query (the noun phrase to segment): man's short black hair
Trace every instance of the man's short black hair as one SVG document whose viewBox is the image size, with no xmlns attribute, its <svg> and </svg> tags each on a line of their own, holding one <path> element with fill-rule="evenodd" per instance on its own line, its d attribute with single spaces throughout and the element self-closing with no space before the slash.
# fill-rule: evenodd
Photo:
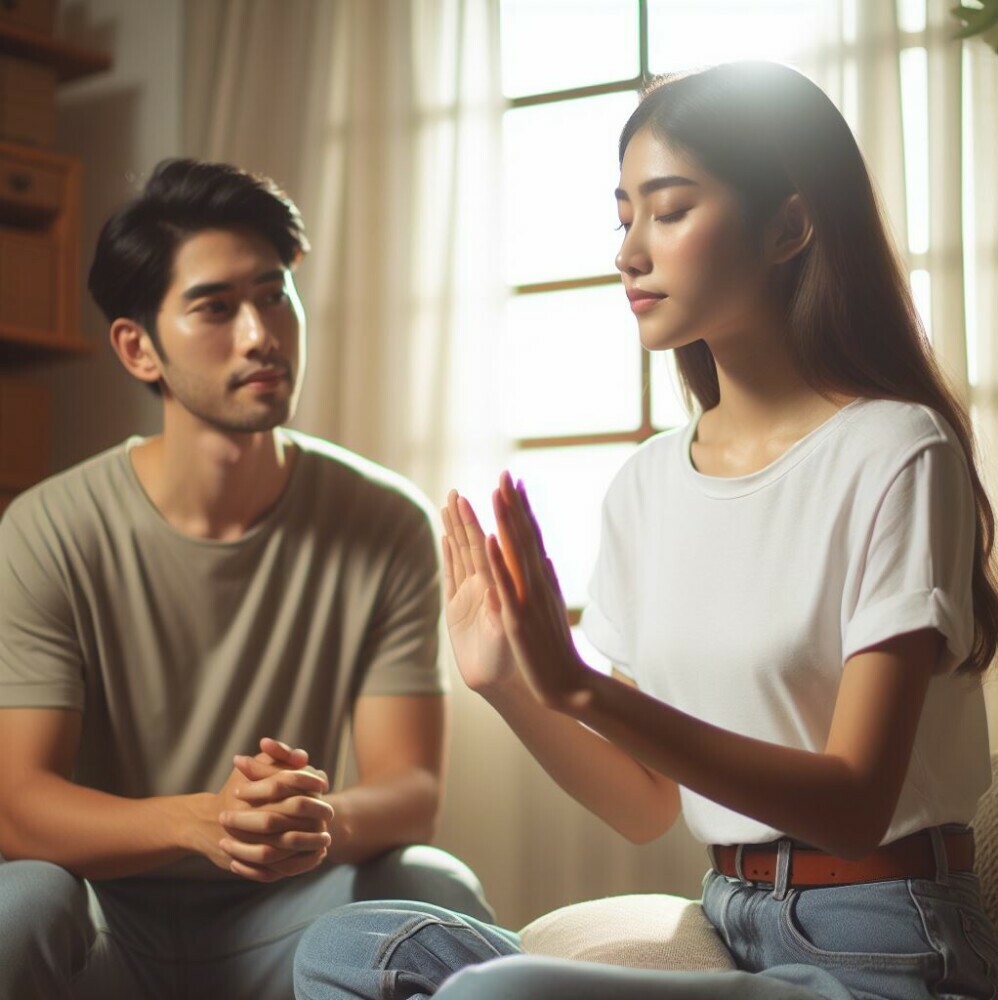
<svg viewBox="0 0 998 1000">
<path fill-rule="evenodd" d="M 188 237 L 204 230 L 244 228 L 253 231 L 271 243 L 285 266 L 291 266 L 310 249 L 299 210 L 287 195 L 269 178 L 254 175 L 231 165 L 187 159 L 161 160 L 140 195 L 109 218 L 99 235 L 87 287 L 109 322 L 124 317 L 139 323 L 159 346 L 155 320 L 171 280 L 176 249 Z"/>
</svg>

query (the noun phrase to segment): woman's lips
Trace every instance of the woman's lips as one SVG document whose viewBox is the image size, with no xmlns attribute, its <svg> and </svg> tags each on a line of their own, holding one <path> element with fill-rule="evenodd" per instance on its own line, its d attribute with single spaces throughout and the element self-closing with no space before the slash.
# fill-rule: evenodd
<svg viewBox="0 0 998 1000">
<path fill-rule="evenodd" d="M 642 314 L 650 311 L 669 296 L 663 295 L 649 295 L 628 295 L 630 307 L 633 313 L 638 314 Z"/>
</svg>

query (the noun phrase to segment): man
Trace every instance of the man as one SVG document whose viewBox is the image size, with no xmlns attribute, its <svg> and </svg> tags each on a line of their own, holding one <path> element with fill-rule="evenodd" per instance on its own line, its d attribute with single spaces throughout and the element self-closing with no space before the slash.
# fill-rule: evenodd
<svg viewBox="0 0 998 1000">
<path fill-rule="evenodd" d="M 335 446 L 281 428 L 294 411 L 305 363 L 304 317 L 291 272 L 309 247 L 297 209 L 272 183 L 225 165 L 178 160 L 161 163 L 140 196 L 108 221 L 98 241 L 89 288 L 110 323 L 110 340 L 126 371 L 162 395 L 163 433 L 132 440 L 46 481 L 14 501 L 0 524 L 0 739 L 6 751 L 0 777 L 0 999 L 75 997 L 289 998 L 296 939 L 315 917 L 354 898 L 415 897 L 488 916 L 473 875 L 451 857 L 429 848 L 397 849 L 431 838 L 440 804 L 446 724 L 444 682 L 438 663 L 438 574 L 434 534 L 420 498 L 404 480 Z M 358 781 L 341 792 L 328 788 L 347 722 L 351 720 Z"/>
</svg>

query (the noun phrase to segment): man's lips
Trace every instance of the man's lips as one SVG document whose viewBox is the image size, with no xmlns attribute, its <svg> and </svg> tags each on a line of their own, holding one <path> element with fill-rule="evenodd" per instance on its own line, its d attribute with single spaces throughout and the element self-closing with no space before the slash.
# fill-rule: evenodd
<svg viewBox="0 0 998 1000">
<path fill-rule="evenodd" d="M 260 369 L 240 377 L 236 381 L 237 386 L 251 385 L 272 386 L 288 379 L 289 373 L 286 367 Z"/>
</svg>

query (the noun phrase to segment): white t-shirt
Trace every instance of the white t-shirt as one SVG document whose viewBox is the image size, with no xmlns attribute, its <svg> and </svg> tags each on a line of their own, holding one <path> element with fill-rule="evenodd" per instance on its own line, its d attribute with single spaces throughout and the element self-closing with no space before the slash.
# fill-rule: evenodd
<svg viewBox="0 0 998 1000">
<path fill-rule="evenodd" d="M 931 681 L 906 780 L 884 843 L 933 824 L 969 821 L 990 777 L 986 720 L 980 682 L 951 672 L 968 654 L 973 638 L 971 579 L 975 526 L 973 495 L 964 455 L 949 425 L 926 406 L 862 398 L 846 406 L 764 469 L 741 478 L 700 475 L 689 458 L 697 424 L 648 440 L 617 474 L 604 501 L 601 546 L 582 623 L 589 640 L 645 692 L 683 711 L 725 729 L 787 746 L 821 752 L 826 744 L 843 666 L 849 656 L 887 638 L 924 627 L 937 628 L 947 642 L 936 676 Z M 772 841 L 783 833 L 682 788 L 683 815 L 695 837 L 709 844 Z"/>
</svg>

